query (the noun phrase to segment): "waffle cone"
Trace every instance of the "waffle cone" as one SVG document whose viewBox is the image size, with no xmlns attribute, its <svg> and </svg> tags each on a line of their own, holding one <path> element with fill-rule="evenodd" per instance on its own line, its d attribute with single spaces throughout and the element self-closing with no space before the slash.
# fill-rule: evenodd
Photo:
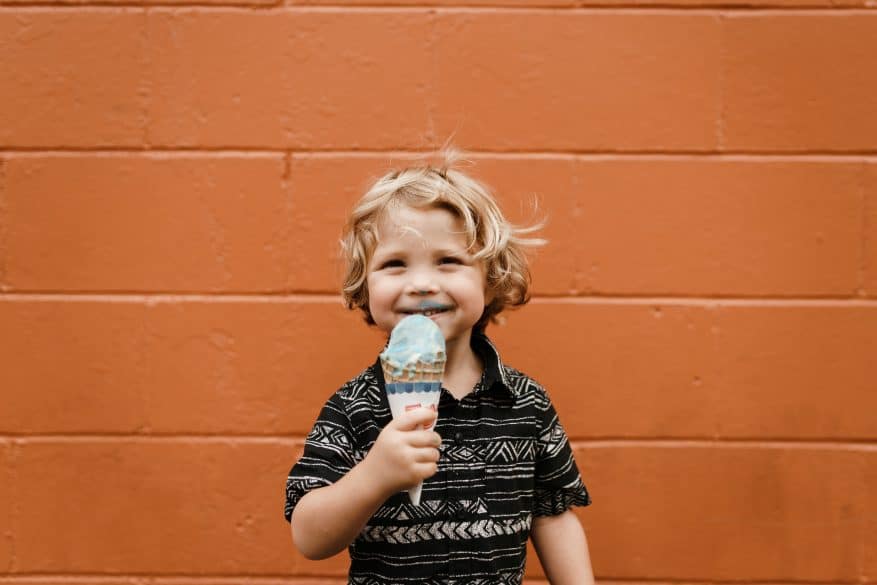
<svg viewBox="0 0 877 585">
<path fill-rule="evenodd" d="M 429 362 L 425 362 L 419 361 L 413 366 L 404 367 L 400 373 L 398 368 L 386 361 L 382 360 L 382 366 L 385 382 L 389 383 L 400 382 L 441 381 L 444 372 L 445 364 L 445 359 Z"/>
</svg>

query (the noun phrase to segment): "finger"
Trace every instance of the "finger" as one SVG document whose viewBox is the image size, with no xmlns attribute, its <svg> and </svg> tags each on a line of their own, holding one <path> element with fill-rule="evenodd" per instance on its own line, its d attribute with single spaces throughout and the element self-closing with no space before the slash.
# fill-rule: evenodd
<svg viewBox="0 0 877 585">
<path fill-rule="evenodd" d="M 422 447 L 412 449 L 412 460 L 418 462 L 435 462 L 439 460 L 440 456 L 440 450 L 434 447 Z"/>
<path fill-rule="evenodd" d="M 416 476 L 425 479 L 430 477 L 436 474 L 438 470 L 437 464 L 433 462 L 427 462 L 425 463 L 419 463 L 415 465 L 414 470 Z"/>
<path fill-rule="evenodd" d="M 415 447 L 430 447 L 437 448 L 441 446 L 442 440 L 441 436 L 433 431 L 419 430 L 414 431 L 410 431 L 408 436 L 409 444 Z"/>
<path fill-rule="evenodd" d="M 400 430 L 413 430 L 420 426 L 430 426 L 437 416 L 437 413 L 431 409 L 421 407 L 404 413 L 399 418 L 394 420 L 396 428 Z"/>
</svg>

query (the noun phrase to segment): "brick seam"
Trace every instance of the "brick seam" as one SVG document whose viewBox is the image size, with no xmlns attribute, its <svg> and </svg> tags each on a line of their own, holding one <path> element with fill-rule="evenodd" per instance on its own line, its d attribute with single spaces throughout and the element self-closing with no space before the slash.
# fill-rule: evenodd
<svg viewBox="0 0 877 585">
<path fill-rule="evenodd" d="M 283 292 L 287 294 L 292 290 L 293 273 L 292 264 L 292 259 L 288 254 L 292 249 L 293 244 L 292 240 L 292 236 L 294 221 L 294 209 L 295 203 L 292 191 L 292 162 L 293 157 L 292 153 L 285 153 L 283 160 L 283 168 L 281 178 L 281 185 L 284 195 L 285 214 L 286 218 L 278 245 L 285 251 L 278 256 L 284 259 L 284 287 Z"/>
<path fill-rule="evenodd" d="M 145 309 L 139 317 L 136 329 L 131 332 L 133 345 L 133 369 L 136 375 L 134 376 L 135 384 L 142 385 L 144 380 L 148 380 L 151 370 L 146 357 L 152 348 L 149 347 L 149 327 L 150 315 L 154 308 L 154 303 L 147 303 Z M 135 430 L 137 434 L 148 434 L 152 432 L 151 421 L 148 414 L 153 412 L 151 406 L 153 394 L 141 386 L 137 396 L 140 401 L 140 411 L 143 415 L 139 425 Z"/>
<path fill-rule="evenodd" d="M 769 1 L 760 6 L 745 2 L 732 2 L 711 4 L 691 5 L 681 2 L 626 2 L 615 4 L 607 4 L 583 2 L 569 5 L 557 5 L 449 4 L 420 4 L 413 1 L 407 4 L 388 4 L 376 3 L 351 6 L 342 4 L 304 4 L 289 0 L 285 3 L 281 0 L 229 0 L 225 2 L 213 2 L 193 0 L 123 0 L 116 2 L 109 0 L 6 0 L 0 2 L 0 8 L 43 7 L 76 8 L 98 7 L 103 8 L 142 8 L 147 7 L 170 8 L 203 8 L 214 9 L 237 8 L 257 11 L 278 8 L 292 8 L 301 12 L 332 11 L 361 12 L 366 11 L 406 11 L 432 9 L 443 11 L 492 12 L 500 11 L 509 12 L 607 12 L 611 11 L 638 12 L 662 11 L 669 12 L 697 12 L 721 10 L 752 13 L 775 12 L 780 13 L 799 12 L 837 13 L 856 11 L 871 11 L 877 4 L 872 0 L 859 3 L 838 5 L 828 1 L 816 6 L 803 2 L 797 4 L 773 3 Z"/>
<path fill-rule="evenodd" d="M 4 506 L 0 509 L 1 518 L 9 523 L 0 533 L 0 538 L 8 543 L 9 550 L 14 552 L 14 524 L 12 521 L 12 506 L 17 499 L 15 496 L 15 483 L 13 475 L 11 455 L 11 445 L 4 439 L 0 438 L 0 463 L 2 463 L 2 479 L 5 484 L 11 486 L 12 496 L 12 502 L 10 502 L 8 507 Z M 12 571 L 13 554 L 7 562 L 4 572 L 8 573 Z M 0 575 L 0 584 L 4 578 Z"/>
<path fill-rule="evenodd" d="M 860 258 L 858 291 L 859 297 L 866 297 L 874 291 L 868 291 L 867 286 L 867 277 L 871 268 L 868 253 L 870 242 L 869 232 L 870 226 L 869 214 L 871 207 L 874 203 L 867 190 L 867 176 L 869 169 L 867 161 L 861 164 L 859 179 L 859 189 L 862 200 L 861 205 L 862 212 L 861 225 Z"/>
<path fill-rule="evenodd" d="M 724 152 L 726 145 L 726 106 L 725 93 L 726 87 L 727 47 L 726 38 L 728 22 L 727 14 L 723 12 L 718 13 L 719 35 L 719 64 L 717 74 L 718 92 L 718 107 L 716 131 L 717 151 Z"/>
<path fill-rule="evenodd" d="M 151 140 L 150 136 L 152 116 L 152 62 L 149 49 L 150 45 L 150 7 L 146 6 L 143 10 L 143 22 L 140 34 L 139 60 L 141 69 L 141 75 L 138 87 L 138 99 L 140 106 L 142 122 L 141 142 L 145 150 L 149 150 L 151 146 Z"/>
<path fill-rule="evenodd" d="M 427 115 L 427 135 L 425 137 L 427 144 L 435 145 L 438 141 L 436 123 L 439 107 L 438 98 L 440 89 L 438 43 L 439 45 L 438 14 L 438 10 L 430 10 L 428 15 L 429 23 L 429 36 L 427 40 L 427 50 L 430 58 L 431 74 L 429 78 L 432 87 L 428 88 Z"/>
<path fill-rule="evenodd" d="M 8 234 L 9 228 L 8 224 L 9 218 L 7 199 L 6 171 L 8 162 L 7 159 L 0 158 L 0 293 L 7 291 L 11 288 L 7 282 L 8 260 L 9 252 L 8 248 L 9 242 Z"/>
<path fill-rule="evenodd" d="M 499 150 L 467 148 L 466 153 L 474 158 L 566 158 L 573 157 L 583 160 L 621 160 L 638 159 L 655 160 L 688 158 L 697 159 L 740 161 L 795 161 L 860 162 L 866 160 L 877 159 L 877 149 L 871 150 L 828 151 L 824 150 L 805 151 L 705 150 L 593 150 L 547 149 L 529 150 L 515 149 Z M 221 156 L 250 156 L 254 157 L 290 154 L 306 157 L 370 157 L 374 156 L 405 157 L 431 153 L 435 148 L 431 146 L 420 149 L 402 149 L 394 147 L 349 149 L 345 148 L 251 148 L 232 146 L 169 147 L 151 145 L 147 148 L 135 149 L 126 146 L 114 147 L 101 146 L 91 147 L 77 147 L 55 146 L 25 147 L 12 145 L 0 147 L 0 155 L 26 157 L 92 154 L 109 156 L 134 155 L 172 155 L 198 157 Z"/>
<path fill-rule="evenodd" d="M 10 515 L 10 529 L 9 533 L 10 553 L 10 558 L 8 568 L 8 573 L 16 572 L 18 567 L 16 534 L 20 532 L 19 528 L 20 516 L 20 504 L 18 474 L 18 464 L 20 449 L 20 442 L 17 440 L 13 440 L 10 447 L 10 467 L 9 472 L 12 489 L 12 503 Z"/>
<path fill-rule="evenodd" d="M 284 573 L 218 573 L 214 574 L 190 573 L 104 573 L 98 574 L 85 572 L 52 573 L 20 572 L 13 577 L 0 577 L 0 584 L 17 585 L 24 582 L 57 584 L 60 579 L 72 584 L 89 585 L 93 583 L 103 583 L 118 585 L 121 580 L 127 580 L 132 585 L 168 585 L 175 584 L 179 585 L 202 582 L 206 584 L 222 583 L 228 585 L 254 583 L 254 584 L 293 585 L 297 583 L 335 585 L 346 585 L 347 581 L 340 574 L 335 576 L 317 576 L 307 573 L 298 574 Z M 842 582 L 833 582 L 824 585 L 847 585 Z M 686 580 L 683 585 L 697 584 Z M 711 581 L 703 585 L 711 585 L 719 582 Z M 631 583 L 642 583 L 641 579 Z M 795 585 L 791 583 L 779 585 Z"/>
</svg>

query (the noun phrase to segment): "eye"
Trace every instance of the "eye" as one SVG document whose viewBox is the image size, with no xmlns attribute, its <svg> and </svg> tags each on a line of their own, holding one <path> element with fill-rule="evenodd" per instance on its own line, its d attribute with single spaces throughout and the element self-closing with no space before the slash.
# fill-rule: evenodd
<svg viewBox="0 0 877 585">
<path fill-rule="evenodd" d="M 395 268 L 404 267 L 405 263 L 399 259 L 388 259 L 390 260 L 383 261 L 378 267 L 379 270 L 391 268 Z"/>
<path fill-rule="evenodd" d="M 453 256 L 443 256 L 439 261 L 440 264 L 461 264 L 464 262 L 460 258 Z"/>
</svg>

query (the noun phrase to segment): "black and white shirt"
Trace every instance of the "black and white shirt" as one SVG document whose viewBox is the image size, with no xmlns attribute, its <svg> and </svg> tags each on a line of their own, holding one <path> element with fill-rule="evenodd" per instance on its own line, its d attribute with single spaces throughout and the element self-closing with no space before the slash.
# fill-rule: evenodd
<svg viewBox="0 0 877 585">
<path fill-rule="evenodd" d="M 435 431 L 443 437 L 437 474 L 425 480 L 420 505 L 413 507 L 405 491 L 390 497 L 376 512 L 349 548 L 351 563 L 348 583 L 359 585 L 385 585 L 394 584 L 517 585 L 522 583 L 528 538 L 533 517 L 560 514 L 572 506 L 587 506 L 591 500 L 582 482 L 565 433 L 545 390 L 529 377 L 503 364 L 490 340 L 473 332 L 472 347 L 483 360 L 486 368 L 474 390 L 459 401 L 443 388 Z M 306 440 L 304 453 L 289 473 L 286 488 L 285 516 L 288 522 L 296 504 L 308 491 L 334 483 L 361 461 L 391 418 L 380 365 L 378 361 L 342 387 L 328 400 Z"/>
</svg>

